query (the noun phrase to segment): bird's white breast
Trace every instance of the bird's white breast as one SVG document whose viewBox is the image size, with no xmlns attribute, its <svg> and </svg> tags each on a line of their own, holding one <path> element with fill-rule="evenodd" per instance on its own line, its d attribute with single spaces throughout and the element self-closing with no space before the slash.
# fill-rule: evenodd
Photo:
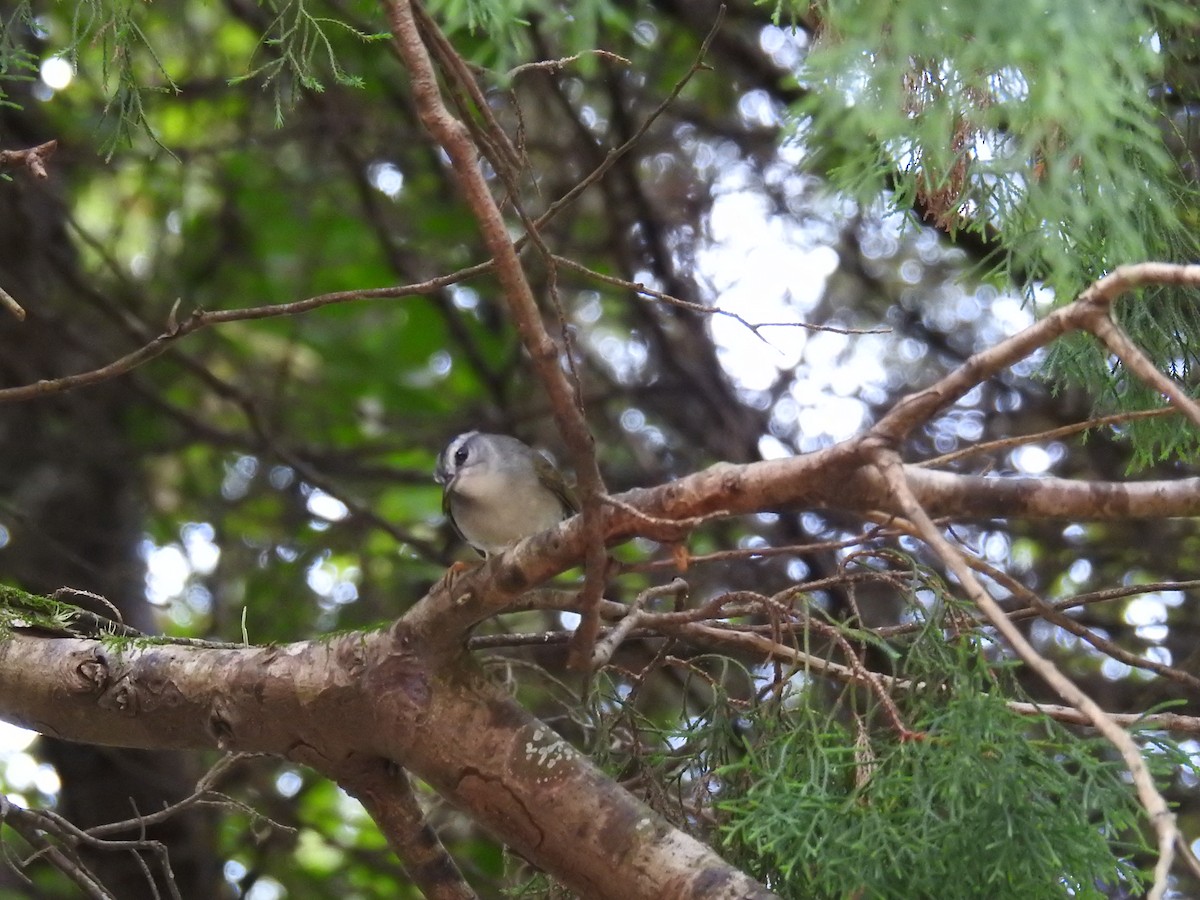
<svg viewBox="0 0 1200 900">
<path fill-rule="evenodd" d="M 534 473 L 505 473 L 464 471 L 456 481 L 450 500 L 451 510 L 458 528 L 469 542 L 488 553 L 500 552 L 523 538 L 551 527 L 564 518 L 563 507 L 558 497 L 537 479 Z"/>
</svg>

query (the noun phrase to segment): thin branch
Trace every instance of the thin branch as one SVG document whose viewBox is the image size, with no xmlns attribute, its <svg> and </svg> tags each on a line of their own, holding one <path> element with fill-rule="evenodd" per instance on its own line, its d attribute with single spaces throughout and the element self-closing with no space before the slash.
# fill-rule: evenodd
<svg viewBox="0 0 1200 900">
<path fill-rule="evenodd" d="M 669 94 L 653 110 L 625 142 L 609 151 L 601 162 L 569 191 L 549 206 L 538 220 L 539 225 L 556 215 L 564 207 L 572 203 L 589 187 L 601 179 L 613 166 L 638 145 L 654 123 L 673 105 L 684 89 L 698 73 L 707 69 L 705 62 L 716 33 L 716 28 L 711 26 L 690 68 L 676 83 Z M 725 4 L 718 6 L 716 24 L 720 23 L 725 13 Z"/>
<path fill-rule="evenodd" d="M 770 346 L 769 341 L 760 333 L 763 328 L 801 328 L 811 331 L 820 331 L 846 335 L 891 334 L 891 328 L 854 329 L 800 322 L 772 322 L 752 323 L 738 314 L 726 309 L 685 300 L 665 292 L 648 287 L 641 283 L 602 273 L 567 257 L 553 255 L 554 262 L 560 266 L 602 283 L 630 291 L 637 295 L 653 298 L 671 306 L 700 315 L 728 317 L 741 325 Z"/>
<path fill-rule="evenodd" d="M 51 140 L 34 147 L 21 150 L 0 150 L 0 167 L 13 168 L 25 166 L 35 178 L 42 180 L 49 176 L 45 166 L 46 161 L 55 151 L 57 147 L 57 140 Z"/>
<path fill-rule="evenodd" d="M 1015 596 L 1023 600 L 1036 615 L 1086 642 L 1102 653 L 1127 666 L 1153 672 L 1200 695 L 1200 678 L 1182 670 L 1138 655 L 1103 637 L 1065 614 L 1056 607 L 1006 573 L 973 556 L 964 556 L 970 567 L 987 575 Z M 1009 614 L 1009 619 L 1015 621 L 1015 617 Z"/>
<path fill-rule="evenodd" d="M 26 317 L 26 312 L 22 306 L 6 291 L 0 286 L 0 304 L 14 316 L 18 320 L 23 322 Z"/>
<path fill-rule="evenodd" d="M 1092 418 L 1079 422 L 1027 435 L 1021 435 L 974 444 L 915 464 L 921 467 L 939 467 L 960 459 L 1031 444 L 1057 440 L 1094 429 L 1136 421 L 1180 414 L 1172 406 L 1158 409 L 1114 414 Z"/>
<path fill-rule="evenodd" d="M 1159 730 L 1200 735 L 1200 717 L 1169 713 L 1144 714 L 1105 712 L 1108 719 L 1124 727 L 1142 730 Z M 1008 708 L 1023 715 L 1045 715 L 1064 723 L 1089 726 L 1093 725 L 1091 718 L 1083 711 L 1072 706 L 1064 706 L 1018 701 L 1008 701 Z"/>
<path fill-rule="evenodd" d="M 589 49 L 563 58 L 538 61 L 519 65 L 508 71 L 507 78 L 511 80 L 529 71 L 557 72 L 588 55 L 596 56 L 611 62 L 617 62 L 627 66 L 632 66 L 632 62 L 628 59 L 612 52 L 600 49 Z"/>
<path fill-rule="evenodd" d="M 216 790 L 217 785 L 227 774 L 244 761 L 257 758 L 269 758 L 269 754 L 257 753 L 232 753 L 222 756 L 198 781 L 192 794 L 153 813 L 140 814 L 131 819 L 103 824 L 86 829 L 86 836 L 96 838 L 137 828 L 141 829 L 162 823 L 193 807 L 210 807 L 231 809 L 286 833 L 295 833 L 296 829 L 269 818 L 251 807 Z"/>
<path fill-rule="evenodd" d="M 677 578 L 668 584 L 651 587 L 639 593 L 630 607 L 628 613 L 603 639 L 595 642 L 590 663 L 590 669 L 598 669 L 607 664 L 617 649 L 635 628 L 654 617 L 645 613 L 645 606 L 654 599 L 665 596 L 675 596 L 677 601 L 685 595 L 688 589 L 687 583 Z"/>
<path fill-rule="evenodd" d="M 286 832 L 295 832 L 294 828 L 277 823 L 243 803 L 216 791 L 218 782 L 242 761 L 267 754 L 241 753 L 225 755 L 199 779 L 192 794 L 153 813 L 142 813 L 136 810 L 132 818 L 82 829 L 53 810 L 25 811 L 39 823 L 39 831 L 54 835 L 62 847 L 46 841 L 34 842 L 39 849 L 24 864 L 43 856 L 59 868 L 75 856 L 75 847 L 85 845 L 99 851 L 125 851 L 133 854 L 146 879 L 152 894 L 158 896 L 158 886 L 141 853 L 148 852 L 155 856 L 165 884 L 174 900 L 183 900 L 173 872 L 166 847 L 159 841 L 146 837 L 146 828 L 166 822 L 193 807 L 211 807 L 234 810 Z M 123 840 L 109 838 L 105 836 L 136 830 L 137 838 Z M 96 895 L 110 897 L 107 893 Z M 70 859 L 63 852 L 68 850 Z"/>
<path fill-rule="evenodd" d="M 476 895 L 426 819 L 413 791 L 407 775 L 402 769 L 380 758 L 350 760 L 337 774 L 338 785 L 360 800 L 402 862 L 405 872 L 428 900 L 474 900 Z"/>
<path fill-rule="evenodd" d="M 166 330 L 139 348 L 99 368 L 54 379 L 45 379 L 25 385 L 0 389 L 0 404 L 18 402 L 95 384 L 123 375 L 164 353 L 184 336 L 214 325 L 294 315 L 331 305 L 374 299 L 387 299 L 419 295 L 453 284 L 467 276 L 464 271 L 402 286 L 326 293 L 298 301 L 239 309 L 210 311 L 197 310 L 179 322 L 171 322 Z"/>
<path fill-rule="evenodd" d="M 50 810 L 29 810 L 19 807 L 0 794 L 0 821 L 10 826 L 36 849 L 34 853 L 18 864 L 23 869 L 39 859 L 44 859 L 62 872 L 83 891 L 84 895 L 95 900 L 116 900 L 115 895 L 111 893 L 79 858 L 75 848 L 81 843 L 100 850 L 133 852 L 146 878 L 152 895 L 157 896 L 157 885 L 140 855 L 141 851 L 156 852 L 163 870 L 166 883 L 171 887 L 173 897 L 180 900 L 177 886 L 161 843 L 143 838 L 133 841 L 105 841 L 93 837 L 60 815 Z"/>
<path fill-rule="evenodd" d="M 671 519 L 652 516 L 621 500 L 610 495 L 602 496 L 603 503 L 625 512 L 635 517 L 640 524 L 640 534 L 660 542 L 670 543 L 683 540 L 691 530 L 705 522 L 727 516 L 729 511 L 720 509 L 702 516 L 689 517 L 682 519 Z"/>
</svg>

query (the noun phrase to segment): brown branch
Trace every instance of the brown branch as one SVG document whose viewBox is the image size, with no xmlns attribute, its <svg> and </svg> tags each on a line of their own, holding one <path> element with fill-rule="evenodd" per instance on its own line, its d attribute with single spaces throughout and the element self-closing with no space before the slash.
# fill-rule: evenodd
<svg viewBox="0 0 1200 900">
<path fill-rule="evenodd" d="M 590 669 L 598 669 L 606 665 L 622 642 L 641 624 L 652 621 L 654 617 L 645 613 L 644 608 L 652 600 L 660 597 L 673 595 L 678 599 L 685 595 L 688 589 L 687 583 L 678 578 L 667 584 L 651 587 L 639 593 L 625 615 L 613 629 L 601 640 L 596 641 L 590 663 Z"/>
<path fill-rule="evenodd" d="M 599 522 L 604 486 L 594 451 L 594 441 L 579 403 L 577 385 L 572 384 L 560 366 L 560 350 L 543 325 L 541 315 L 503 217 L 484 177 L 476 147 L 466 127 L 449 112 L 442 98 L 429 54 L 421 37 L 413 4 L 405 0 L 385 2 L 393 36 L 393 43 L 410 74 L 414 100 L 424 127 L 446 151 L 491 257 L 514 324 L 546 393 L 557 425 L 567 447 L 582 498 L 583 529 L 590 538 L 585 549 L 585 609 L 579 631 L 580 641 L 571 654 L 579 667 L 586 667 L 599 619 L 596 607 L 603 593 L 606 562 Z M 539 241 L 536 228 L 526 232 L 535 243 Z"/>
<path fill-rule="evenodd" d="M 477 896 L 467 883 L 458 867 L 426 820 L 404 771 L 380 758 L 355 759 L 341 769 L 338 782 L 346 791 L 360 800 L 402 862 L 406 873 L 427 900 L 472 900 Z"/>
<path fill-rule="evenodd" d="M 1200 696 L 1200 678 L 1182 670 L 1157 661 L 1144 658 L 1120 646 L 1114 641 L 1103 637 L 1081 623 L 1076 621 L 1015 578 L 975 557 L 963 555 L 967 562 L 972 568 L 985 574 L 1011 593 L 1025 602 L 1035 615 L 1086 642 L 1100 652 L 1130 667 L 1153 672 L 1186 688 Z M 1009 619 L 1016 622 L 1016 617 L 1010 614 Z"/>
<path fill-rule="evenodd" d="M 588 55 L 593 55 L 610 62 L 620 63 L 626 66 L 633 66 L 630 60 L 615 53 L 601 49 L 589 49 L 566 57 L 550 60 L 537 61 L 516 66 L 507 73 L 507 78 L 511 80 L 529 71 L 557 72 Z"/>
<path fill-rule="evenodd" d="M 162 354 L 177 339 L 211 325 L 299 314 L 330 305 L 363 300 L 392 298 L 430 293 L 493 270 L 496 260 L 491 259 L 427 281 L 399 287 L 329 293 L 299 301 L 233 310 L 194 313 L 181 324 L 172 321 L 166 332 L 147 341 L 144 346 L 102 367 L 75 375 L 0 390 L 0 403 L 16 402 L 94 384 L 123 375 Z M 710 32 L 697 60 L 662 103 L 647 116 L 631 139 L 609 152 L 601 164 L 549 207 L 533 225 L 538 227 L 544 226 L 578 198 L 586 188 L 600 179 L 614 164 L 634 147 L 651 126 L 674 101 L 693 76 L 703 68 L 702 61 L 712 36 Z M 57 144 L 52 141 L 37 147 L 21 151 L 0 151 L 0 158 L 14 164 L 48 156 Z M 0 303 L 19 318 L 23 318 L 24 309 L 0 288 Z M 104 256 L 103 249 L 76 225 L 76 231 Z M 483 113 L 488 114 L 488 106 L 480 94 L 474 93 Z M 514 246 L 518 254 L 527 243 L 523 237 Z M 464 84 L 471 84 L 469 76 Z"/>
<path fill-rule="evenodd" d="M 1137 595 L 1165 591 L 1188 591 L 1200 588 L 1200 579 L 1177 581 L 1149 582 L 1122 586 L 1077 594 L 1053 604 L 1055 610 L 1066 610 L 1086 605 L 1105 602 Z M 1017 619 L 1037 616 L 1036 610 L 1017 610 L 1009 618 Z"/>
<path fill-rule="evenodd" d="M 1164 396 L 1198 428 L 1200 428 L 1200 406 L 1176 382 L 1164 375 L 1142 351 L 1132 341 L 1106 311 L 1096 312 L 1087 319 L 1087 327 L 1106 347 L 1124 363 L 1125 367 L 1156 392 Z"/>
<path fill-rule="evenodd" d="M 19 321 L 23 321 L 26 316 L 26 312 L 14 298 L 6 291 L 0 287 L 0 304 Z"/>
<path fill-rule="evenodd" d="M 45 638 L 15 633 L 0 641 L 0 716 L 43 732 L 88 743 L 178 749 L 219 748 L 231 751 L 272 753 L 305 764 L 336 780 L 364 759 L 392 761 L 412 772 L 530 861 L 586 897 L 633 900 L 694 896 L 706 885 L 709 897 L 768 898 L 771 894 L 626 792 L 502 691 L 471 669 L 446 670 L 409 636 L 378 632 L 340 635 L 278 647 L 202 648 L 145 642 L 115 646 L 88 639 Z M 387 789 L 375 768 L 371 789 Z"/>
<path fill-rule="evenodd" d="M 1192 501 L 1200 491 L 1200 478 L 1181 478 L 1175 481 L 1114 482 L 1028 477 L 987 477 L 955 474 L 911 466 L 905 466 L 908 482 L 932 515 L 960 519 L 983 519 L 1003 517 L 1024 517 L 1048 520 L 1125 520 L 1197 515 L 1189 510 L 1197 507 Z M 874 489 L 887 496 L 883 484 L 874 484 Z M 891 503 L 878 503 L 879 508 L 891 508 Z"/>
<path fill-rule="evenodd" d="M 244 803 L 217 791 L 216 787 L 222 778 L 236 766 L 247 760 L 265 756 L 260 753 L 236 753 L 223 756 L 199 779 L 192 794 L 155 812 L 140 814 L 134 818 L 90 827 L 85 832 L 90 838 L 100 838 L 106 835 L 137 829 L 143 831 L 148 827 L 162 823 L 193 807 L 216 807 L 235 810 L 260 823 L 268 824 L 271 828 L 294 834 L 296 829 L 271 819 Z"/>
<path fill-rule="evenodd" d="M 46 161 L 55 151 L 57 147 L 57 140 L 51 140 L 34 147 L 21 150 L 0 150 L 0 167 L 15 168 L 24 165 L 36 179 L 45 179 L 49 176 L 45 166 Z"/>
<path fill-rule="evenodd" d="M 883 416 L 872 430 L 874 434 L 895 446 L 916 427 L 959 399 L 974 387 L 1068 332 L 1087 329 L 1107 343 L 1138 376 L 1173 400 L 1178 408 L 1200 426 L 1200 408 L 1175 385 L 1159 373 L 1131 343 L 1120 341 L 1121 334 L 1108 318 L 1108 312 L 1117 298 L 1128 290 L 1149 283 L 1200 287 L 1200 265 L 1180 265 L 1164 263 L 1142 263 L 1120 267 L 1093 284 L 1072 303 L 1053 312 L 1044 319 L 996 345 L 973 355 L 955 370 L 930 387 L 904 399 Z"/>
<path fill-rule="evenodd" d="M 1200 735 L 1200 717 L 1169 713 L 1137 714 L 1106 712 L 1106 716 L 1112 721 L 1124 727 L 1151 730 L 1161 730 Z M 1093 724 L 1089 716 L 1083 711 L 1072 706 L 1064 706 L 1016 701 L 1010 701 L 1007 706 L 1015 712 L 1027 715 L 1045 715 L 1064 723 L 1089 726 Z"/>
<path fill-rule="evenodd" d="M 181 321 L 168 323 L 167 329 L 139 348 L 99 368 L 54 379 L 44 379 L 30 384 L 0 389 L 0 404 L 18 402 L 95 384 L 120 376 L 161 355 L 182 338 L 199 330 L 216 325 L 299 314 L 331 305 L 374 299 L 389 299 L 423 294 L 462 280 L 468 270 L 403 286 L 326 293 L 298 301 L 239 309 L 210 311 L 197 310 Z"/>
<path fill-rule="evenodd" d="M 132 840 L 103 839 L 97 836 L 98 828 L 84 830 L 52 810 L 28 810 L 18 807 L 0 795 L 0 821 L 11 826 L 37 850 L 20 864 L 19 871 L 39 859 L 44 858 L 70 878 L 88 897 L 112 899 L 116 898 L 83 863 L 75 850 L 81 844 L 100 851 L 132 853 L 148 884 L 151 893 L 157 897 L 158 891 L 152 873 L 142 858 L 141 853 L 149 853 L 156 857 L 166 886 L 173 900 L 183 900 L 165 848 L 161 842 L 145 838 L 144 821 L 140 816 L 127 823 L 121 823 L 123 831 L 132 827 L 140 829 L 140 837 Z M 112 831 L 114 826 L 103 826 Z"/>
<path fill-rule="evenodd" d="M 48 821 L 43 813 L 21 808 L 0 793 L 0 822 L 7 825 L 28 842 L 31 847 L 37 848 L 37 855 L 45 858 L 81 890 L 84 896 L 98 900 L 116 900 L 90 870 L 73 853 L 69 853 L 48 839 L 46 834 L 54 834 L 56 829 L 53 823 Z M 10 865 L 17 874 L 32 886 L 31 882 L 22 870 L 29 861 L 10 861 Z"/>
</svg>

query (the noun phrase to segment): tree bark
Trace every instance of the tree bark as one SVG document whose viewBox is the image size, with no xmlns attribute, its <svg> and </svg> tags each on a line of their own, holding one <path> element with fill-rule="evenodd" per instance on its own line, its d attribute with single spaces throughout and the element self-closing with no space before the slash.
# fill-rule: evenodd
<svg viewBox="0 0 1200 900">
<path fill-rule="evenodd" d="M 95 743 L 162 749 L 205 748 L 274 753 L 308 765 L 354 789 L 364 766 L 392 763 L 408 769 L 468 813 L 510 847 L 584 896 L 627 900 L 671 898 L 749 898 L 774 896 L 702 843 L 675 828 L 593 766 L 590 761 L 479 674 L 466 656 L 449 666 L 422 653 L 403 633 L 352 634 L 273 648 L 204 648 L 137 641 L 119 647 L 93 640 L 14 634 L 0 644 L 0 682 L 8 687 L 0 703 L 0 714 L 36 730 Z M 376 806 L 390 802 L 382 793 L 373 798 Z"/>
</svg>

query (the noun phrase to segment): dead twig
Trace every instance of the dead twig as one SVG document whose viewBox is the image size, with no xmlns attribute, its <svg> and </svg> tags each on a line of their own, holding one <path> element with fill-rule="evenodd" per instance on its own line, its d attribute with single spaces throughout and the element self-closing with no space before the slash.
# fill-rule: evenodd
<svg viewBox="0 0 1200 900">
<path fill-rule="evenodd" d="M 57 140 L 50 140 L 34 147 L 21 150 L 0 150 L 0 167 L 15 168 L 23 165 L 36 179 L 45 179 L 49 176 L 46 167 L 46 162 L 55 151 L 57 147 Z"/>
<path fill-rule="evenodd" d="M 602 640 L 597 640 L 594 645 L 589 666 L 594 670 L 607 664 L 616 650 L 635 628 L 644 621 L 652 620 L 654 616 L 646 616 L 645 606 L 654 599 L 665 596 L 675 596 L 677 604 L 688 590 L 688 584 L 681 579 L 676 578 L 668 584 L 651 587 L 639 593 L 630 608 L 629 613 L 612 628 Z"/>
<path fill-rule="evenodd" d="M 0 305 L 9 311 L 17 320 L 22 321 L 26 318 L 26 311 L 9 293 L 0 287 Z"/>
</svg>

